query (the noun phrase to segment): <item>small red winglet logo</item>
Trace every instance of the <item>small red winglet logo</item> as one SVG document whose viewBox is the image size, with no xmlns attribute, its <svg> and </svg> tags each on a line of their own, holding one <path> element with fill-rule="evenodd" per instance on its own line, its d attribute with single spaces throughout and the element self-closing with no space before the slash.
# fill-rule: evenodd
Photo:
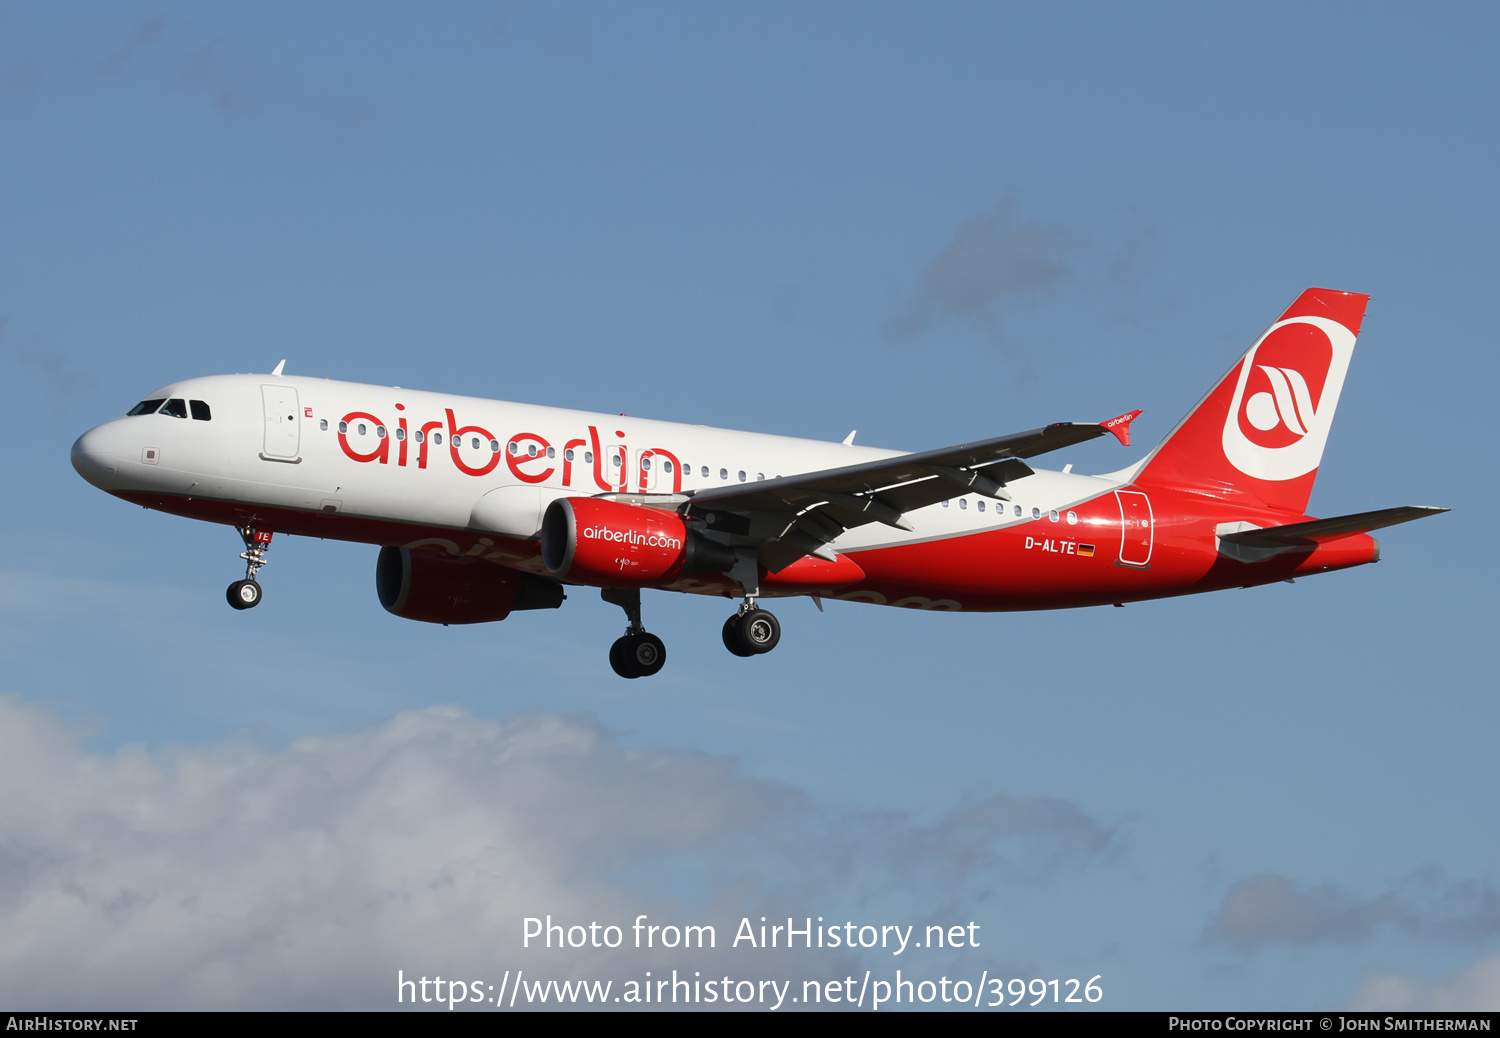
<svg viewBox="0 0 1500 1038">
<path fill-rule="evenodd" d="M 1100 426 L 1115 436 L 1123 446 L 1130 446 L 1129 424 L 1143 413 L 1142 409 L 1138 409 L 1100 423 Z"/>
</svg>

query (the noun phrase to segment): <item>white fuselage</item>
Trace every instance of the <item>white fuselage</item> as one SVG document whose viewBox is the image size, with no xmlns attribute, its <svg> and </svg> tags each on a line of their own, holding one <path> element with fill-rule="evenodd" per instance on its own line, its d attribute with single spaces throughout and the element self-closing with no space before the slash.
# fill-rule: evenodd
<svg viewBox="0 0 1500 1038">
<path fill-rule="evenodd" d="M 899 455 L 891 450 L 297 376 L 231 375 L 177 381 L 149 397 L 207 402 L 213 417 L 204 421 L 156 413 L 113 419 L 85 433 L 74 446 L 75 465 L 95 486 L 119 494 L 156 494 L 366 519 L 411 526 L 414 538 L 444 530 L 485 532 L 522 540 L 535 538 L 545 506 L 556 497 L 612 493 L 672 494 L 832 468 Z M 1024 522 L 1122 485 L 1119 478 L 1041 471 L 1010 484 L 1011 504 L 972 495 L 909 513 L 910 534 L 875 523 L 849 530 L 830 546 L 843 552 L 952 537 Z"/>
</svg>

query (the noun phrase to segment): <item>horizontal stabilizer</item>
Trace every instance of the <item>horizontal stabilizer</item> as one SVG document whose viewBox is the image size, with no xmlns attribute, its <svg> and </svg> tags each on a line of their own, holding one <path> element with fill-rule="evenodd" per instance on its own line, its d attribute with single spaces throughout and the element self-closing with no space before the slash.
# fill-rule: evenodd
<svg viewBox="0 0 1500 1038">
<path fill-rule="evenodd" d="M 1402 506 L 1343 516 L 1259 529 L 1251 529 L 1218 535 L 1221 542 L 1256 547 L 1267 547 L 1328 540 L 1357 533 L 1364 533 L 1448 511 L 1450 509 L 1431 506 Z"/>
</svg>

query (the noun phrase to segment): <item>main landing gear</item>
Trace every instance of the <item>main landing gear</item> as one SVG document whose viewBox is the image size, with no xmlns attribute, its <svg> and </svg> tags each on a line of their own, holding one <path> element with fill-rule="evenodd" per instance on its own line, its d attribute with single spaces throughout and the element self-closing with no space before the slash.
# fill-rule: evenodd
<svg viewBox="0 0 1500 1038">
<path fill-rule="evenodd" d="M 610 666 L 622 677 L 630 679 L 650 676 L 659 672 L 665 663 L 666 651 L 662 639 L 645 631 L 641 623 L 640 591 L 636 589 L 602 589 L 602 599 L 623 609 L 629 621 L 626 633 L 612 644 L 609 653 Z M 753 597 L 747 597 L 740 610 L 724 623 L 722 635 L 725 647 L 736 656 L 747 657 L 768 653 L 778 645 L 781 634 L 780 624 L 774 614 L 758 607 Z"/>
<path fill-rule="evenodd" d="M 225 595 L 231 607 L 240 610 L 250 609 L 259 604 L 263 596 L 256 578 L 259 569 L 269 563 L 266 557 L 273 535 L 273 531 L 250 525 L 238 528 L 246 549 L 239 557 L 247 561 L 246 578 L 230 584 Z"/>
<path fill-rule="evenodd" d="M 659 672 L 665 663 L 666 653 L 664 644 L 660 638 L 645 631 L 641 623 L 640 594 L 639 589 L 603 589 L 601 595 L 604 600 L 625 610 L 629 622 L 625 635 L 615 641 L 609 651 L 610 664 L 617 674 L 628 679 L 651 676 Z"/>
<path fill-rule="evenodd" d="M 779 642 L 781 632 L 779 622 L 772 612 L 758 608 L 753 598 L 748 598 L 740 610 L 726 620 L 722 630 L 722 636 L 725 647 L 736 656 L 747 657 L 770 652 Z"/>
</svg>

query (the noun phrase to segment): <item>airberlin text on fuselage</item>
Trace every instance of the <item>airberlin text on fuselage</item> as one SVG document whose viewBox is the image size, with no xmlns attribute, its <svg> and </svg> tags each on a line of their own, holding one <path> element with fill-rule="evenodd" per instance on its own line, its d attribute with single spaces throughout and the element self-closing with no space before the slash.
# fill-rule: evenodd
<svg viewBox="0 0 1500 1038">
<path fill-rule="evenodd" d="M 408 467 L 411 447 L 415 441 L 415 469 L 427 469 L 430 446 L 445 447 L 454 466 L 463 474 L 479 477 L 489 475 L 503 458 L 512 475 L 524 483 L 544 483 L 561 470 L 561 485 L 574 486 L 575 449 L 585 449 L 583 461 L 598 488 L 605 491 L 628 491 L 633 467 L 625 463 L 630 451 L 624 442 L 610 446 L 613 473 L 606 473 L 606 460 L 597 426 L 587 426 L 588 437 L 568 439 L 559 452 L 544 436 L 530 432 L 516 432 L 502 442 L 483 426 L 459 424 L 452 408 L 445 408 L 445 420 L 431 420 L 409 428 L 407 415 L 398 416 L 394 436 L 377 435 L 375 448 L 364 453 L 349 442 L 349 431 L 369 422 L 373 434 L 388 428 L 384 420 L 368 412 L 355 411 L 342 416 L 337 435 L 340 448 L 349 459 L 363 463 L 390 464 L 393 439 L 396 447 L 395 466 Z M 675 454 L 661 447 L 638 451 L 634 468 L 640 490 L 647 489 L 652 465 L 670 461 L 671 492 L 681 491 L 682 465 Z M 464 439 L 471 438 L 469 457 L 478 464 L 470 464 L 464 457 Z M 434 442 L 434 433 L 447 436 L 447 443 Z M 624 430 L 615 431 L 616 438 L 624 440 Z M 404 412 L 405 405 L 397 403 L 394 408 Z"/>
</svg>

